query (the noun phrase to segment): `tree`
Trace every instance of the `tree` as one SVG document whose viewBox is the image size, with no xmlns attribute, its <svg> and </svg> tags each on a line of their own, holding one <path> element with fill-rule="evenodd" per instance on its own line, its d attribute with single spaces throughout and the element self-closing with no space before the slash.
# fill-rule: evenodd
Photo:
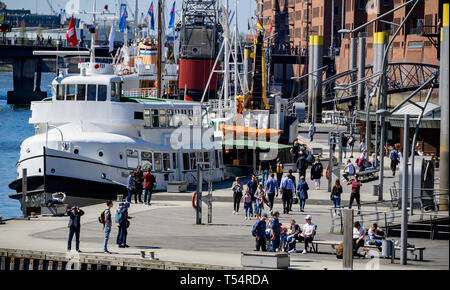
<svg viewBox="0 0 450 290">
<path fill-rule="evenodd" d="M 22 19 L 21 24 L 19 35 L 20 40 L 21 44 L 26 45 L 24 44 L 28 44 L 28 39 L 26 39 L 27 35 L 26 34 L 26 24 L 24 19 L 23 21 Z"/>
</svg>

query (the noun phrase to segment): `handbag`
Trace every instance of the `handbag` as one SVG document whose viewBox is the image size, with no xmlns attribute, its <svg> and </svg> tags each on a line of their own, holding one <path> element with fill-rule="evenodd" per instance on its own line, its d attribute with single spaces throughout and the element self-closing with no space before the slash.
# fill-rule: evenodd
<svg viewBox="0 0 450 290">
<path fill-rule="evenodd" d="M 294 197 L 293 202 L 293 204 L 298 204 L 299 200 L 297 197 Z"/>
</svg>

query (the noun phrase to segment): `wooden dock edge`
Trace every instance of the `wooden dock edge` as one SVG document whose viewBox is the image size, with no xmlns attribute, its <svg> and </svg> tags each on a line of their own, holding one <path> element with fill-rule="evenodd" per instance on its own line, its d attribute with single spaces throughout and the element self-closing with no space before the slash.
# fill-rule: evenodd
<svg viewBox="0 0 450 290">
<path fill-rule="evenodd" d="M 17 270 L 243 270 L 244 268 L 233 267 L 202 264 L 174 262 L 147 259 L 139 257 L 133 258 L 114 256 L 108 256 L 92 255 L 81 253 L 73 257 L 73 253 L 69 253 L 12 249 L 0 248 L 0 271 Z"/>
</svg>

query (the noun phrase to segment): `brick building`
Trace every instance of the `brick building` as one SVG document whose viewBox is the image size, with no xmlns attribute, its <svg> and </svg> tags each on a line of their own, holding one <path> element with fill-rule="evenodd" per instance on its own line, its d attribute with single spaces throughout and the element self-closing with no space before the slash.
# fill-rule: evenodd
<svg viewBox="0 0 450 290">
<path fill-rule="evenodd" d="M 263 5 L 263 16 L 264 20 L 263 24 L 267 32 L 272 27 L 273 42 L 276 52 L 284 53 L 286 49 L 291 54 L 304 54 L 306 48 L 308 47 L 309 35 L 324 35 L 324 55 L 328 55 L 330 46 L 332 41 L 331 36 L 332 27 L 331 23 L 333 18 L 334 26 L 333 40 L 335 48 L 340 46 L 340 39 L 338 32 L 341 26 L 342 5 L 341 4 L 343 0 L 264 0 Z M 294 76 L 298 76 L 301 70 L 298 65 L 293 65 L 292 68 Z"/>
<path fill-rule="evenodd" d="M 448 0 L 427 0 L 420 2 L 412 14 L 404 27 L 394 41 L 389 54 L 389 62 L 412 62 L 432 64 L 438 65 L 439 48 L 439 39 L 438 35 L 443 3 L 448 3 Z M 368 21 L 372 20 L 386 12 L 406 2 L 405 0 L 378 0 L 379 7 L 373 7 L 372 13 L 368 14 L 366 8 L 367 0 L 346 0 L 344 4 L 346 13 L 345 16 L 345 29 L 353 29 Z M 387 32 L 393 36 L 397 26 L 379 21 L 367 26 L 362 33 L 366 35 L 367 50 L 366 53 L 366 64 L 369 65 L 373 63 L 373 36 L 375 32 Z M 341 47 L 341 52 L 337 67 L 338 72 L 342 72 L 348 70 L 349 66 L 349 50 L 350 35 L 345 35 Z M 412 5 L 408 5 L 385 17 L 385 21 L 400 24 L 408 13 Z M 358 35 L 353 35 L 353 37 L 358 37 Z"/>
</svg>

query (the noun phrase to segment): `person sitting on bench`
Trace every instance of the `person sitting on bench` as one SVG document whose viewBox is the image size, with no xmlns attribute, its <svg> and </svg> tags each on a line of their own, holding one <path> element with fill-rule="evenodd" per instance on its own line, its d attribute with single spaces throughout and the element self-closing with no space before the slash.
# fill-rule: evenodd
<svg viewBox="0 0 450 290">
<path fill-rule="evenodd" d="M 316 225 L 311 222 L 312 218 L 311 215 L 307 215 L 305 219 L 307 223 L 303 225 L 303 229 L 300 235 L 299 236 L 299 242 L 303 242 L 305 243 L 305 247 L 302 253 L 302 254 L 306 254 L 307 253 L 308 245 L 311 241 L 312 242 L 316 233 Z"/>
<path fill-rule="evenodd" d="M 290 223 L 290 230 L 289 234 L 287 238 L 287 251 L 290 253 L 295 253 L 296 251 L 296 240 L 299 239 L 300 231 L 300 227 L 293 218 Z"/>
<path fill-rule="evenodd" d="M 354 255 L 358 256 L 358 249 L 363 246 L 364 246 L 364 239 L 366 234 L 366 230 L 362 227 L 359 221 L 357 221 L 354 223 L 353 234 L 353 251 Z"/>
<path fill-rule="evenodd" d="M 66 197 L 66 196 L 64 192 L 60 192 L 52 194 L 52 199 L 50 199 L 45 202 L 45 206 L 50 207 L 54 206 L 56 204 L 61 204 L 65 201 Z"/>
<path fill-rule="evenodd" d="M 371 245 L 375 245 L 379 248 L 380 248 L 382 244 L 382 240 L 386 238 L 386 236 L 383 230 L 379 228 L 378 227 L 377 223 L 373 223 L 370 227 L 369 231 L 368 232 L 369 240 L 369 244 Z"/>
</svg>

